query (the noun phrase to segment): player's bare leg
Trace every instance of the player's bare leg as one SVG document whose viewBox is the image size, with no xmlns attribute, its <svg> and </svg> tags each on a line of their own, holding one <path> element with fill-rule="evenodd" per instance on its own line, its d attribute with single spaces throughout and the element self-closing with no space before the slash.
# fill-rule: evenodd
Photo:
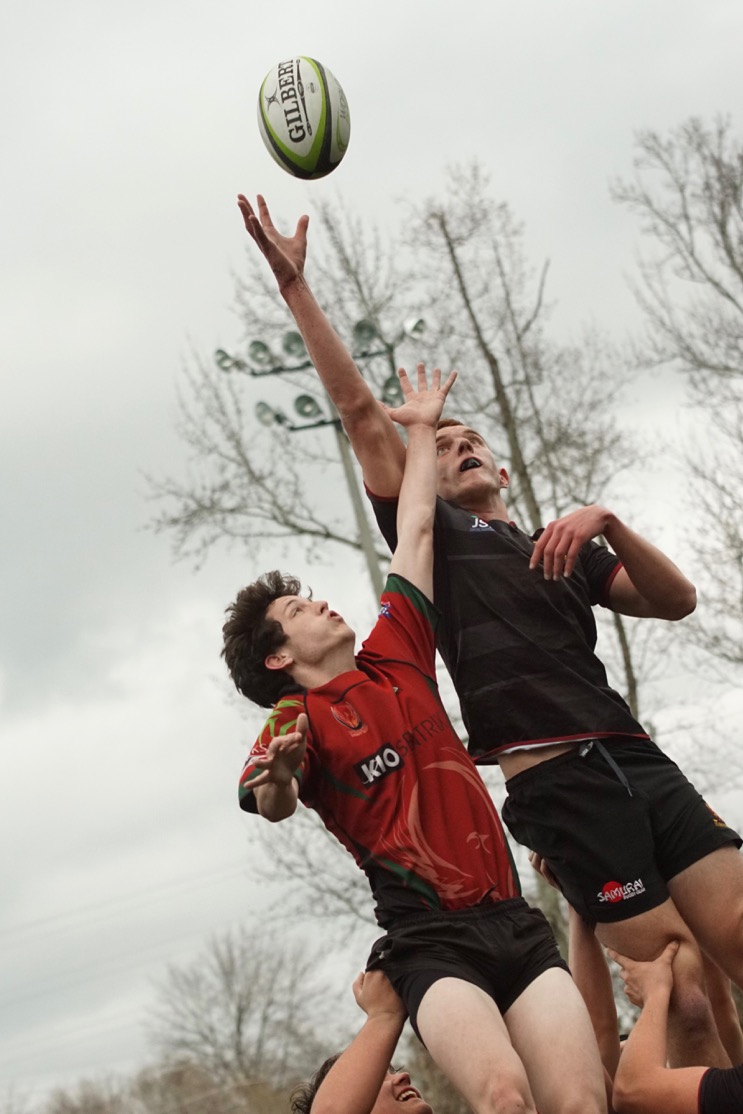
<svg viewBox="0 0 743 1114">
<path fill-rule="evenodd" d="M 481 989 L 463 980 L 448 976 L 435 982 L 423 997 L 417 1016 L 417 1024 L 422 1038 L 431 1056 L 476 1114 L 536 1114 L 536 1109 L 523 1064 L 513 1047 L 504 1021 L 493 1000 Z"/>
<path fill-rule="evenodd" d="M 676 906 L 704 950 L 739 987 L 743 988 L 743 856 L 733 845 L 716 850 L 677 875 L 669 881 L 668 888 Z"/>
<path fill-rule="evenodd" d="M 701 1066 L 730 1067 L 730 1061 L 718 1034 L 707 992 L 701 953 L 688 925 L 683 920 L 673 901 L 669 899 L 661 905 L 643 914 L 612 924 L 599 923 L 596 927 L 597 938 L 606 946 L 637 960 L 654 960 L 671 940 L 679 940 L 680 948 L 674 962 L 674 987 L 669 1010 L 668 1033 L 668 1054 L 670 1067 Z"/>
<path fill-rule="evenodd" d="M 704 953 L 702 954 L 707 991 L 719 1036 L 732 1064 L 735 1065 L 743 1063 L 743 1033 L 730 979 L 725 972 Z"/>
<path fill-rule="evenodd" d="M 525 1067 L 534 1097 L 540 1114 L 598 1114 L 607 1110 L 605 1076 L 596 1039 L 585 1004 L 574 982 L 565 970 L 554 968 L 543 973 L 531 983 L 507 1012 L 504 1018 L 513 1043 Z"/>
</svg>

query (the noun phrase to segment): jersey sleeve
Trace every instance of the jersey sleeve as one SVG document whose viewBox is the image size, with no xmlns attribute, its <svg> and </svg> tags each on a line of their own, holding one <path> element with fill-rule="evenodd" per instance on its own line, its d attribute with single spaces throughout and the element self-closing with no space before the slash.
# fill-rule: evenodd
<svg viewBox="0 0 743 1114">
<path fill-rule="evenodd" d="M 362 646 L 358 659 L 373 665 L 377 661 L 399 660 L 415 666 L 435 682 L 435 631 L 438 620 L 438 613 L 434 606 L 411 582 L 396 574 L 391 574 L 387 578 L 381 601 L 377 622 Z"/>
<path fill-rule="evenodd" d="M 285 735 L 295 730 L 299 714 L 305 710 L 304 699 L 296 696 L 288 696 L 280 700 L 274 707 L 251 750 L 240 776 L 239 785 L 239 802 L 241 809 L 248 812 L 257 813 L 257 803 L 251 787 L 252 780 L 262 772 L 261 767 L 255 765 L 256 760 L 264 757 L 273 738 Z M 300 797 L 310 778 L 314 751 L 308 731 L 307 751 L 303 762 L 295 773 L 300 789 Z"/>
<path fill-rule="evenodd" d="M 699 1094 L 699 1114 L 739 1114 L 743 1107 L 743 1064 L 732 1068 L 710 1068 L 701 1079 Z"/>
<path fill-rule="evenodd" d="M 397 520 L 398 498 L 384 498 L 376 496 L 367 487 L 366 492 L 371 503 L 378 527 L 392 553 L 397 545 Z"/>
<path fill-rule="evenodd" d="M 589 585 L 589 597 L 592 605 L 599 604 L 605 607 L 609 607 L 609 590 L 616 575 L 622 567 L 622 562 L 611 550 L 595 541 L 589 541 L 582 546 L 580 552 L 580 561 Z"/>
</svg>

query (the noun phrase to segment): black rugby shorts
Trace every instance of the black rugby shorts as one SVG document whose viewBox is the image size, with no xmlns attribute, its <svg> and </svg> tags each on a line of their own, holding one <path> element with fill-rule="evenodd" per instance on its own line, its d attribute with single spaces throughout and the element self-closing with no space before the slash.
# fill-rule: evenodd
<svg viewBox="0 0 743 1114">
<path fill-rule="evenodd" d="M 506 782 L 507 797 L 501 816 L 516 840 L 546 858 L 568 902 L 588 921 L 613 924 L 653 909 L 668 899 L 667 882 L 686 868 L 724 845 L 742 846 L 740 837 L 715 814 L 673 761 L 651 741 L 617 737 L 582 745 L 518 774 Z"/>
<path fill-rule="evenodd" d="M 453 977 L 476 985 L 493 999 L 503 1015 L 535 978 L 550 968 L 569 969 L 561 956 L 552 931 L 540 910 L 530 907 L 523 898 L 519 897 L 459 910 L 425 912 L 402 919 L 374 944 L 367 963 L 367 969 L 382 968 L 406 1007 L 411 1023 L 418 1037 L 417 1013 L 425 993 L 440 978 Z"/>
</svg>

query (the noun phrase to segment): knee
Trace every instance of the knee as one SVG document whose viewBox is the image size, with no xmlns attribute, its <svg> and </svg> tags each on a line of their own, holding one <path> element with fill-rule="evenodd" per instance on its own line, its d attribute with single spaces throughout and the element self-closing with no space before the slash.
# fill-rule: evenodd
<svg viewBox="0 0 743 1114">
<path fill-rule="evenodd" d="M 536 1109 L 529 1093 L 523 1086 L 520 1080 L 506 1076 L 496 1080 L 491 1084 L 483 1110 L 483 1114 L 536 1114 Z"/>
<path fill-rule="evenodd" d="M 703 987 L 694 982 L 675 984 L 669 1007 L 669 1015 L 677 1031 L 681 1031 L 689 1037 L 693 1037 L 716 1028 L 711 1005 L 708 997 Z"/>
<path fill-rule="evenodd" d="M 606 1094 L 603 1090 L 600 1094 L 592 1094 L 585 1092 L 581 1094 L 567 1094 L 556 1100 L 555 1110 L 560 1114 L 606 1114 L 607 1108 Z"/>
</svg>

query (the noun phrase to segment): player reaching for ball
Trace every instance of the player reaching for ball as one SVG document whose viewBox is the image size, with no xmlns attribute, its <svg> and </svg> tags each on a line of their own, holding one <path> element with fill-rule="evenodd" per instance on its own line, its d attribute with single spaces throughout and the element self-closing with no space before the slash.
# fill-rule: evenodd
<svg viewBox="0 0 743 1114">
<path fill-rule="evenodd" d="M 607 1110 L 599 1052 L 582 999 L 570 977 L 544 916 L 521 899 L 506 840 L 486 787 L 447 718 L 436 685 L 434 629 L 438 618 L 432 604 L 433 522 L 436 484 L 435 427 L 454 375 L 441 387 L 438 371 L 429 390 L 423 365 L 419 365 L 417 393 L 401 370 L 404 404 L 390 413 L 408 432 L 408 448 L 398 510 L 398 537 L 375 626 L 355 658 L 353 632 L 325 602 L 301 596 L 299 583 L 274 571 L 242 590 L 228 610 L 223 653 L 237 689 L 249 698 L 273 709 L 241 776 L 241 807 L 277 822 L 291 817 L 299 800 L 312 807 L 365 871 L 376 902 L 376 918 L 386 934 L 374 944 L 367 967 L 385 971 L 429 1053 L 477 1114 L 596 1114 Z"/>
<path fill-rule="evenodd" d="M 459 420 L 446 420 L 437 432 L 438 499 L 434 527 L 434 602 L 439 609 L 438 646 L 460 697 L 471 752 L 478 762 L 499 762 L 509 795 L 502 813 L 516 839 L 546 858 L 571 905 L 596 926 L 601 942 L 639 960 L 654 958 L 671 938 L 680 940 L 669 1017 L 669 1049 L 673 1064 L 729 1065 L 716 1031 L 706 992 L 700 951 L 693 937 L 739 986 L 743 986 L 743 869 L 739 836 L 712 812 L 677 767 L 655 745 L 617 692 L 609 686 L 604 666 L 595 653 L 596 629 L 592 609 L 598 603 L 624 615 L 678 620 L 696 605 L 695 588 L 667 557 L 605 508 L 593 505 L 572 512 L 530 537 L 510 521 L 503 495 L 509 481 L 482 437 Z M 405 450 L 399 435 L 315 299 L 304 276 L 308 217 L 301 217 L 293 237 L 278 234 L 263 198 L 258 198 L 258 217 L 243 194 L 238 200 L 246 228 L 268 262 L 305 341 L 310 358 L 337 409 L 361 466 L 383 534 L 394 548 L 396 504 L 404 468 Z M 604 535 L 614 553 L 592 540 Z"/>
</svg>

